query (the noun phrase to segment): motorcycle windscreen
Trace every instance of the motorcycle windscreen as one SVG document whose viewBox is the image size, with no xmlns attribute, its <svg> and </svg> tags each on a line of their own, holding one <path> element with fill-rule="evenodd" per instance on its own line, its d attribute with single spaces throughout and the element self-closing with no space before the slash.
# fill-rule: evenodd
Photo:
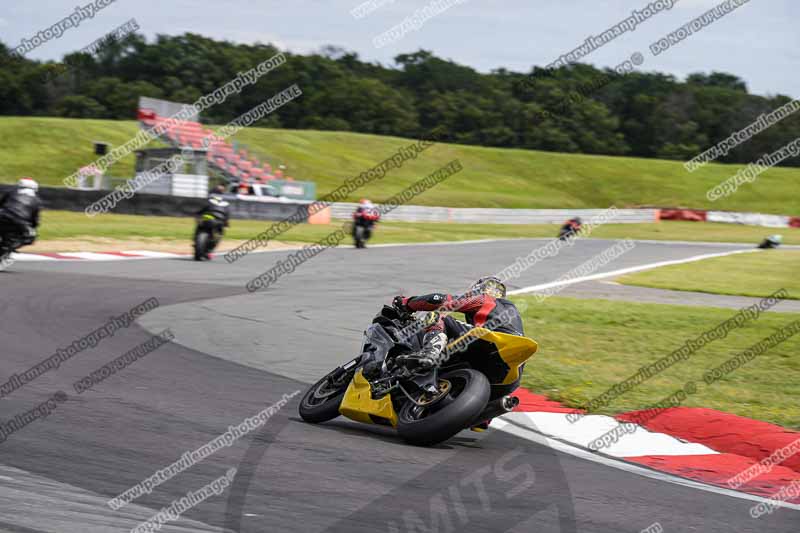
<svg viewBox="0 0 800 533">
<path fill-rule="evenodd" d="M 395 344 L 393 339 L 383 326 L 374 323 L 369 326 L 365 332 L 362 350 L 362 354 L 361 363 L 362 365 L 369 361 L 374 361 L 383 362 L 391 349 Z"/>
<path fill-rule="evenodd" d="M 454 357 L 466 362 L 473 368 L 485 374 L 492 385 L 506 385 L 516 382 L 520 377 L 520 368 L 538 349 L 538 344 L 530 338 L 492 331 L 482 328 L 473 328 L 462 336 L 448 344 L 447 349 Z"/>
</svg>

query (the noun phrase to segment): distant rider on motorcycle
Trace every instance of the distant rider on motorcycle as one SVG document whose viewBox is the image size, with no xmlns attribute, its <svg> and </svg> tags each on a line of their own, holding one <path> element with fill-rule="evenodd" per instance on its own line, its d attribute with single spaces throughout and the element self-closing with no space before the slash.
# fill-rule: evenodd
<svg viewBox="0 0 800 533">
<path fill-rule="evenodd" d="M 559 239 L 564 240 L 575 237 L 581 231 L 582 227 L 582 221 L 580 217 L 575 217 L 565 222 L 561 228 L 559 234 Z"/>
<path fill-rule="evenodd" d="M 766 238 L 759 244 L 758 249 L 771 249 L 776 248 L 780 246 L 782 242 L 782 235 L 777 234 L 775 235 L 771 235 Z"/>
<path fill-rule="evenodd" d="M 195 234 L 195 240 L 203 222 L 212 224 L 213 227 L 212 236 L 209 246 L 204 258 L 210 260 L 210 254 L 220 242 L 224 233 L 224 228 L 229 227 L 229 221 L 230 213 L 229 209 L 230 205 L 220 194 L 214 193 L 209 196 L 207 204 L 197 213 L 199 219 Z"/>
<path fill-rule="evenodd" d="M 353 214 L 353 236 L 356 247 L 365 248 L 364 243 L 371 238 L 372 230 L 374 226 L 380 219 L 380 214 L 374 204 L 369 199 L 362 199 L 359 205 Z M 363 240 L 359 241 L 356 233 L 359 226 L 364 229 Z"/>
<path fill-rule="evenodd" d="M 18 183 L 17 189 L 6 194 L 0 201 L 0 231 L 5 235 L 15 235 L 19 237 L 22 245 L 29 245 L 35 241 L 39 224 L 39 217 L 41 206 L 41 201 L 38 196 L 38 183 L 30 178 L 21 178 Z"/>
</svg>

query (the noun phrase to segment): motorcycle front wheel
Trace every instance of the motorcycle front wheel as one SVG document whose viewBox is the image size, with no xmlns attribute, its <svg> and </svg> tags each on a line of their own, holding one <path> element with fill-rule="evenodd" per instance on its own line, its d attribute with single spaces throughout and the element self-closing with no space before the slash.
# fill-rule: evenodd
<svg viewBox="0 0 800 533">
<path fill-rule="evenodd" d="M 485 375 L 473 369 L 459 369 L 442 374 L 439 379 L 440 394 L 433 397 L 428 393 L 421 391 L 415 397 L 416 404 L 410 401 L 406 402 L 399 411 L 397 429 L 399 435 L 408 443 L 423 446 L 429 446 L 445 441 L 470 425 L 484 409 L 490 398 L 490 385 Z"/>
<path fill-rule="evenodd" d="M 335 375 L 341 372 L 341 369 L 336 369 L 309 388 L 301 400 L 299 407 L 299 414 L 304 421 L 311 423 L 322 423 L 336 418 L 340 415 L 339 408 L 345 393 L 353 377 L 354 372 L 350 371 L 336 379 Z"/>
</svg>

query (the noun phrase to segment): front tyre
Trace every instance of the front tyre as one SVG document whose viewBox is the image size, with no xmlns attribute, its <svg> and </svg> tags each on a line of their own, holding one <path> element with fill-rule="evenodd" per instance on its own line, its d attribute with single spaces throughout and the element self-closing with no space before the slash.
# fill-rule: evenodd
<svg viewBox="0 0 800 533">
<path fill-rule="evenodd" d="M 299 414 L 304 421 L 311 423 L 322 423 L 336 418 L 340 415 L 339 408 L 345 393 L 353 377 L 353 372 L 347 372 L 337 378 L 335 376 L 343 371 L 336 369 L 309 388 L 301 400 L 299 407 Z"/>
<path fill-rule="evenodd" d="M 429 446 L 445 441 L 470 425 L 484 409 L 490 398 L 490 385 L 485 375 L 473 369 L 458 369 L 443 374 L 439 377 L 440 389 L 447 391 L 443 396 L 432 401 L 428 405 L 419 406 L 409 401 L 404 404 L 398 413 L 397 432 L 407 442 L 414 445 Z M 428 401 L 425 393 L 419 393 L 415 399 L 420 404 Z"/>
</svg>

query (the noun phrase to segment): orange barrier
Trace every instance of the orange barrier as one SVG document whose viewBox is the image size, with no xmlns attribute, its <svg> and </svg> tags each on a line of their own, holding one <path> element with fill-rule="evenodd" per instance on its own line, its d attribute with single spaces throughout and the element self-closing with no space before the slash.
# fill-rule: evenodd
<svg viewBox="0 0 800 533">
<path fill-rule="evenodd" d="M 308 218 L 308 223 L 313 224 L 330 224 L 331 220 L 331 211 L 330 207 L 326 207 L 313 213 L 310 212 Z"/>
<path fill-rule="evenodd" d="M 694 221 L 706 221 L 706 212 L 703 210 L 681 209 L 661 209 L 658 216 L 660 220 L 671 220 Z"/>
</svg>

